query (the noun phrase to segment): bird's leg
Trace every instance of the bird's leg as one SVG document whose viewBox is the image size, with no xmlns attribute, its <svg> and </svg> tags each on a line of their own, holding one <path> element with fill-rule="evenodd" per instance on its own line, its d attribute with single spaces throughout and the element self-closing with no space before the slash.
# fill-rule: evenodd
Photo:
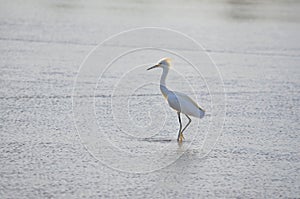
<svg viewBox="0 0 300 199">
<path fill-rule="evenodd" d="M 177 140 L 178 142 L 180 139 L 180 138 L 182 126 L 180 115 L 180 112 L 177 112 L 179 122 L 180 126 Z"/>
<path fill-rule="evenodd" d="M 188 127 L 191 122 L 191 120 L 189 116 L 185 114 L 185 115 L 188 119 L 189 120 L 185 127 L 183 129 L 180 135 L 182 141 L 182 137 L 184 139 L 183 133 L 186 128 Z"/>
</svg>

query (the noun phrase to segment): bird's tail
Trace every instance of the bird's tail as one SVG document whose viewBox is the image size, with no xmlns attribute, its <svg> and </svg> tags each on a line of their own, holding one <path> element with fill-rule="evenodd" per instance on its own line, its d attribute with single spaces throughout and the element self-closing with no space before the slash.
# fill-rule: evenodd
<svg viewBox="0 0 300 199">
<path fill-rule="evenodd" d="M 200 118 L 203 118 L 205 115 L 205 110 L 200 107 L 198 107 L 199 109 L 200 114 Z"/>
</svg>

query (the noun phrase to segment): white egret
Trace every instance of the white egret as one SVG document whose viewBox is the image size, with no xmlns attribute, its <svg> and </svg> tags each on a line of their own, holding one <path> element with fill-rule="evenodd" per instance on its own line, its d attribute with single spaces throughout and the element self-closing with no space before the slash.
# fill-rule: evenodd
<svg viewBox="0 0 300 199">
<path fill-rule="evenodd" d="M 162 93 L 162 94 L 167 101 L 170 107 L 177 111 L 178 118 L 180 126 L 179 129 L 177 140 L 178 141 L 182 142 L 182 139 L 184 139 L 183 133 L 189 125 L 191 122 L 191 118 L 188 116 L 192 116 L 198 118 L 203 118 L 205 114 L 205 110 L 201 108 L 198 104 L 185 94 L 178 92 L 169 90 L 166 85 L 166 78 L 168 74 L 171 64 L 171 59 L 169 58 L 163 58 L 155 65 L 146 70 L 150 70 L 156 68 L 162 68 L 163 70 L 160 81 L 160 89 Z M 185 127 L 182 130 L 182 125 L 181 120 L 180 113 L 183 113 L 188 119 L 189 120 Z"/>
</svg>

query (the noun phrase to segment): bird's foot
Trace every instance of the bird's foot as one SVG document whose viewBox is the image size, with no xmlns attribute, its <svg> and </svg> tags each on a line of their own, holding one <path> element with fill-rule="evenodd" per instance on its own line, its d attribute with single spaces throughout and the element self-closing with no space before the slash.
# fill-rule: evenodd
<svg viewBox="0 0 300 199">
<path fill-rule="evenodd" d="M 182 132 L 181 134 L 180 132 L 179 140 L 178 138 L 179 142 L 180 142 L 184 141 L 182 140 L 185 139 Z"/>
</svg>

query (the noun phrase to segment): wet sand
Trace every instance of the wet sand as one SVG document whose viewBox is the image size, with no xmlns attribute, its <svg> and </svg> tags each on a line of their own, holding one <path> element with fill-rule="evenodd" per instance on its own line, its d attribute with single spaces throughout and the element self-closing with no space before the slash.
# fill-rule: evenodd
<svg viewBox="0 0 300 199">
<path fill-rule="evenodd" d="M 128 1 L 103 2 L 99 1 L 30 1 L 25 2 L 19 1 L 2 1 L 0 11 L 0 41 L 1 79 L 0 96 L 1 118 L 0 129 L 1 135 L 0 156 L 0 198 L 107 198 L 217 198 L 297 198 L 300 194 L 299 106 L 300 70 L 300 28 L 299 1 L 246 1 L 242 3 L 238 1 L 193 1 L 189 2 L 177 1 L 171 4 L 166 2 Z M 209 93 L 204 80 L 176 56 L 174 60 L 174 71 L 169 73 L 168 85 L 198 98 L 198 102 L 207 109 L 210 114 L 202 120 L 194 119 L 191 127 L 187 130 L 184 143 L 180 146 L 176 141 L 178 127 L 177 116 L 164 102 L 158 87 L 160 71 L 144 72 L 147 63 L 156 62 L 160 54 L 156 51 L 143 52 L 126 56 L 118 62 L 99 80 L 97 88 L 94 81 L 98 74 L 92 71 L 102 72 L 106 65 L 96 65 L 88 72 L 88 76 L 78 81 L 74 90 L 74 82 L 78 77 L 80 65 L 88 53 L 98 44 L 109 37 L 122 31 L 143 26 L 169 28 L 185 33 L 202 44 L 219 68 L 224 84 Z M 203 51 L 196 52 L 184 42 L 174 42 L 174 46 L 169 46 L 169 41 L 180 41 L 172 38 L 165 40 L 150 35 L 144 41 L 161 41 L 161 45 L 184 53 L 197 64 L 205 75 L 211 63 Z M 223 131 L 211 124 L 215 114 L 225 112 Z M 113 42 L 105 47 L 103 52 L 121 52 L 126 46 Z M 139 37 L 121 41 L 136 48 L 137 41 L 144 40 Z M 90 118 L 96 118 L 97 130 L 90 130 Z M 218 138 L 207 142 L 205 132 L 210 132 Z M 118 111 L 117 115 L 110 112 L 111 100 Z M 211 95 L 222 100 L 211 105 Z M 207 76 L 206 81 L 213 84 L 216 78 Z M 141 66 L 133 72 L 126 73 L 131 67 Z M 113 93 L 112 86 L 118 82 L 117 86 Z M 128 105 L 130 112 L 121 108 Z M 116 147 L 119 151 L 111 150 L 110 146 Z M 95 57 L 102 57 L 101 50 Z M 184 74 L 185 78 L 180 80 L 180 74 Z M 94 107 L 84 106 L 90 102 Z M 144 84 L 143 86 L 139 88 L 136 84 Z M 218 91 L 224 87 L 225 92 Z M 192 91 L 188 85 L 196 89 Z M 125 73 L 124 79 L 119 78 Z M 128 112 L 130 119 L 125 117 Z"/>
</svg>

